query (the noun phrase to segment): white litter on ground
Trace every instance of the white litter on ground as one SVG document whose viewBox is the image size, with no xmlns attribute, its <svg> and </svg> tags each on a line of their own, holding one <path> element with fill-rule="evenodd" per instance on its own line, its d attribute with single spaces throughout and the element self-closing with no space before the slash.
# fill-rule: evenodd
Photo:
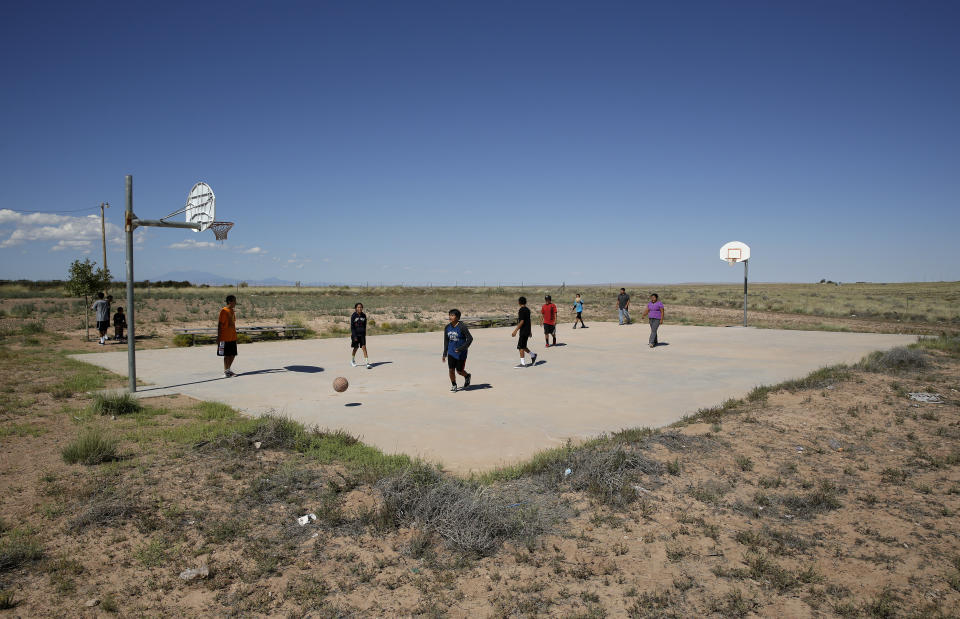
<svg viewBox="0 0 960 619">
<path fill-rule="evenodd" d="M 940 394 L 924 392 L 916 392 L 907 394 L 911 400 L 928 403 L 945 403 L 940 395 Z"/>
</svg>

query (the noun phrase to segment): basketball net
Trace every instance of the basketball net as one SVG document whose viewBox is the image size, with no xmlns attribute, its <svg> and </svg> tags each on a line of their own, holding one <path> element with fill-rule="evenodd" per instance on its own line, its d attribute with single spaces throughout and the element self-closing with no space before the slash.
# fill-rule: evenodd
<svg viewBox="0 0 960 619">
<path fill-rule="evenodd" d="M 235 224 L 232 222 L 213 222 L 209 227 L 214 233 L 216 240 L 223 242 L 227 237 L 230 230 Z"/>
<path fill-rule="evenodd" d="M 727 258 L 727 263 L 728 261 L 729 266 L 733 266 L 737 263 L 738 259 L 736 258 Z"/>
</svg>

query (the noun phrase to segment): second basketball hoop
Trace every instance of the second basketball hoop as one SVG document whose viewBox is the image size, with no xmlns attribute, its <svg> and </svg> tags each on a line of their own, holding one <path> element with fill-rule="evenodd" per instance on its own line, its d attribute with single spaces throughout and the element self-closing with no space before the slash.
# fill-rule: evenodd
<svg viewBox="0 0 960 619">
<path fill-rule="evenodd" d="M 737 241 L 732 241 L 723 245 L 720 250 L 720 258 L 732 266 L 740 262 L 744 264 L 744 285 L 743 326 L 747 327 L 748 291 L 748 265 L 750 257 L 750 248 L 744 243 Z"/>
<path fill-rule="evenodd" d="M 722 246 L 720 250 L 720 258 L 725 261 L 731 266 L 739 262 L 744 262 L 750 259 L 750 248 L 744 243 L 737 241 L 732 241 Z"/>
</svg>

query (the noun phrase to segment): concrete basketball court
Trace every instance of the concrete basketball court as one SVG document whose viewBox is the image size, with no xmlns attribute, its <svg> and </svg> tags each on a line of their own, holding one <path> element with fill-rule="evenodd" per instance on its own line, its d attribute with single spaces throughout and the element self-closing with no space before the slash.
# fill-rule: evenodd
<svg viewBox="0 0 960 619">
<path fill-rule="evenodd" d="M 745 395 L 753 387 L 801 377 L 825 365 L 856 362 L 869 352 L 912 343 L 915 336 L 665 325 L 660 332 L 660 347 L 647 348 L 648 327 L 642 324 L 593 323 L 588 330 L 559 326 L 560 346 L 544 350 L 542 334 L 535 331 L 530 348 L 541 355 L 535 368 L 513 369 L 519 360 L 510 328 L 475 329 L 466 368 L 474 375 L 471 390 L 450 393 L 440 333 L 386 335 L 367 338 L 374 369 L 349 367 L 349 338 L 268 342 L 240 346 L 235 378 L 225 379 L 214 346 L 138 351 L 137 378 L 151 384 L 140 388 L 140 397 L 180 393 L 199 399 L 224 402 L 248 414 L 277 413 L 326 429 L 343 429 L 389 453 L 404 453 L 440 463 L 454 471 L 484 470 L 522 460 L 543 449 L 561 445 L 569 438 L 584 438 L 625 428 L 667 425 L 700 408 Z M 126 347 L 121 351 L 73 356 L 125 376 L 127 372 Z M 331 383 L 336 376 L 348 377 L 351 387 L 343 394 L 334 393 Z"/>
</svg>

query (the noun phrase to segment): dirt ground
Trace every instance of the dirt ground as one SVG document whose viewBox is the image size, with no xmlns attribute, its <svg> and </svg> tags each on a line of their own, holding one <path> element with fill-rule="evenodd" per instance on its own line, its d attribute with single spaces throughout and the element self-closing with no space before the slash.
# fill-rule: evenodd
<svg viewBox="0 0 960 619">
<path fill-rule="evenodd" d="M 346 461 L 326 463 L 294 449 L 192 438 L 207 427 L 220 427 L 228 413 L 180 396 L 154 399 L 140 414 L 98 416 L 91 412 L 89 395 L 57 387 L 77 367 L 62 364 L 60 352 L 81 348 L 74 337 L 48 333 L 6 337 L 2 343 L 3 389 L 0 395 L 0 603 L 10 617 L 57 616 L 511 616 L 603 617 L 608 616 L 787 616 L 960 617 L 960 547 L 956 516 L 960 499 L 960 358 L 934 351 L 924 353 L 926 369 L 889 374 L 859 370 L 837 372 L 742 402 L 729 402 L 658 433 L 622 432 L 597 449 L 618 457 L 602 461 L 607 469 L 639 461 L 625 485 L 606 488 L 603 475 L 584 487 L 573 482 L 591 461 L 574 447 L 557 468 L 474 483 L 477 500 L 507 488 L 515 499 L 497 509 L 521 520 L 542 519 L 544 530 L 520 538 L 503 533 L 497 544 L 482 553 L 465 548 L 436 524 L 446 516 L 413 521 L 387 509 L 383 479 Z M 90 426 L 120 437 L 119 459 L 99 465 L 65 464 L 60 450 Z M 906 395 L 912 392 L 940 393 L 942 403 L 915 402 Z M 208 576 L 189 581 L 178 576 L 184 570 L 206 566 Z M 300 527 L 295 518 L 313 512 L 318 520 Z M 123 383 L 106 375 L 103 386 Z"/>
</svg>

